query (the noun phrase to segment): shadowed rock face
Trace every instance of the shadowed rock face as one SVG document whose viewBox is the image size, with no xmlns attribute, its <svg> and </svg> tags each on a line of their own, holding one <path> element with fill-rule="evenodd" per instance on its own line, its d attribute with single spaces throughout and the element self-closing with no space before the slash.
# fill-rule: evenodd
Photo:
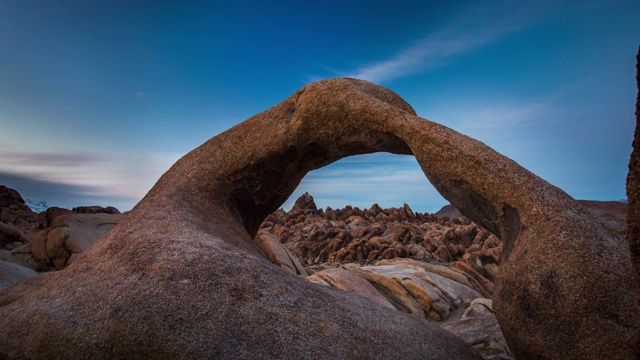
<svg viewBox="0 0 640 360">
<path fill-rule="evenodd" d="M 505 240 L 505 252 L 494 292 L 494 308 L 510 349 L 519 357 L 578 358 L 631 358 L 636 285 L 632 273 L 627 243 L 605 229 L 569 196 L 481 143 L 432 122 L 417 117 L 411 107 L 392 91 L 360 80 L 337 79 L 310 84 L 276 106 L 216 136 L 178 161 L 117 227 L 93 245 L 65 271 L 32 278 L 0 294 L 0 328 L 6 336 L 0 336 L 0 353 L 13 357 L 140 357 L 329 358 L 473 358 L 477 355 L 455 337 L 423 321 L 360 297 L 312 284 L 267 262 L 252 240 L 264 218 L 283 204 L 307 172 L 347 156 L 381 151 L 414 155 L 433 185 L 465 215 Z"/>
<path fill-rule="evenodd" d="M 628 224 L 626 237 L 630 247 L 634 262 L 634 270 L 636 275 L 636 279 L 640 282 L 640 48 L 637 57 L 637 72 L 636 77 L 638 92 L 635 115 L 636 115 L 636 126 L 634 134 L 634 139 L 632 144 L 633 148 L 629 164 L 629 170 L 627 178 L 626 187 L 628 206 L 627 222 Z M 636 348 L 636 357 L 640 359 L 640 320 L 638 325 L 638 338 Z M 640 289 L 638 289 L 637 309 L 640 311 Z"/>
</svg>

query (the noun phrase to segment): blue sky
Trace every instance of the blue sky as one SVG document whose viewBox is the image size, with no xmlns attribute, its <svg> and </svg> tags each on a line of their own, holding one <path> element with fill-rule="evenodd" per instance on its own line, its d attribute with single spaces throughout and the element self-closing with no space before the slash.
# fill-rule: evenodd
<svg viewBox="0 0 640 360">
<path fill-rule="evenodd" d="M 47 201 L 51 206 L 112 205 L 128 211 L 178 158 L 213 136 L 285 99 L 299 88 L 319 79 L 348 76 L 368 80 L 394 90 L 414 107 L 418 114 L 484 142 L 579 199 L 617 200 L 625 197 L 625 181 L 635 120 L 635 58 L 640 42 L 640 2 L 636 1 L 284 1 L 0 1 L 0 182 L 21 192 L 24 198 Z M 412 157 L 376 154 L 348 158 L 308 174 L 293 196 L 309 191 L 320 207 L 369 206 L 375 201 L 384 207 L 410 205 L 417 211 L 435 212 L 446 203 L 429 184 Z"/>
</svg>

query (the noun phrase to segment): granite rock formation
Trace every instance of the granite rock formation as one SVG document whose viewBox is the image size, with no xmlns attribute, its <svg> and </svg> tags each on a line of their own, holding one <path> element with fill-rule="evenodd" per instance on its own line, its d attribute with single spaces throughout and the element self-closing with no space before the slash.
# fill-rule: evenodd
<svg viewBox="0 0 640 360">
<path fill-rule="evenodd" d="M 33 258 L 38 262 L 45 266 L 52 266 L 59 270 L 63 269 L 70 264 L 83 252 L 98 239 L 112 229 L 120 222 L 124 215 L 107 213 L 68 213 L 55 218 L 51 227 L 41 231 L 29 239 L 29 245 Z"/>
<path fill-rule="evenodd" d="M 116 357 L 353 358 L 478 358 L 478 354 L 456 337 L 434 325 L 355 295 L 314 284 L 280 269 L 264 259 L 253 240 L 262 221 L 288 198 L 307 172 L 349 155 L 382 151 L 413 155 L 437 190 L 469 218 L 500 237 L 505 244 L 500 272 L 494 288 L 493 307 L 510 349 L 520 358 L 631 358 L 634 339 L 636 285 L 627 243 L 605 228 L 569 196 L 483 144 L 430 121 L 417 117 L 411 107 L 392 91 L 355 79 L 334 79 L 308 85 L 278 105 L 209 140 L 177 162 L 117 227 L 100 239 L 64 271 L 35 276 L 0 293 L 0 354 L 6 357 L 112 358 Z M 37 315 L 38 324 L 29 320 Z"/>
<path fill-rule="evenodd" d="M 376 203 L 369 209 L 361 209 L 348 206 L 343 209 L 318 209 L 311 194 L 303 194 L 296 202 L 290 211 L 286 212 L 281 209 L 269 215 L 261 225 L 258 235 L 266 232 L 282 243 L 306 266 L 316 266 L 324 263 L 337 264 L 352 262 L 371 262 L 382 259 L 407 258 L 437 262 L 465 261 L 493 283 L 502 253 L 502 243 L 496 236 L 465 218 L 461 219 L 445 219 L 432 215 L 413 212 L 407 204 L 400 208 L 383 209 Z"/>
<path fill-rule="evenodd" d="M 50 234 L 52 239 L 56 234 L 60 234 L 57 239 L 49 242 L 49 250 L 46 246 L 47 237 L 56 219 L 63 215 L 80 218 L 104 218 L 103 214 L 121 214 L 115 207 L 87 206 L 77 207 L 72 210 L 56 207 L 51 207 L 37 214 L 28 207 L 20 194 L 16 190 L 0 185 L 0 260 L 19 265 L 37 271 L 46 271 L 54 267 L 61 269 L 78 255 L 72 255 L 82 252 L 117 223 L 118 215 L 114 215 L 109 221 L 113 224 L 107 227 L 106 223 L 100 225 L 90 220 L 81 220 L 75 224 L 67 223 L 57 226 L 59 229 Z M 33 246 L 34 242 L 41 246 Z"/>
<path fill-rule="evenodd" d="M 21 231 L 27 237 L 38 231 L 39 227 L 38 218 L 38 214 L 35 213 L 26 205 L 24 200 L 16 190 L 0 185 L 0 223 L 10 224 Z"/>
<path fill-rule="evenodd" d="M 25 280 L 38 274 L 33 270 L 29 268 L 12 263 L 4 261 L 0 261 L 0 291 L 10 286 Z"/>
<path fill-rule="evenodd" d="M 632 146 L 633 150 L 630 158 L 628 175 L 626 185 L 626 190 L 628 202 L 627 225 L 627 239 L 633 258 L 633 265 L 637 283 L 640 283 L 640 48 L 637 57 L 637 71 L 636 78 L 638 93 L 636 104 L 636 124 Z M 636 347 L 636 357 L 640 359 L 640 317 L 637 324 L 637 329 L 638 333 Z M 640 314 L 640 286 L 639 284 L 637 296 L 636 309 Z"/>
<path fill-rule="evenodd" d="M 310 281 L 361 295 L 387 307 L 411 314 L 417 317 L 426 319 L 457 335 L 481 354 L 484 359 L 513 359 L 492 309 L 492 301 L 475 292 L 465 276 L 444 266 L 408 259 L 394 259 L 377 261 L 374 266 L 370 265 L 363 266 L 353 263 L 321 270 L 308 277 Z"/>
<path fill-rule="evenodd" d="M 500 327 L 494 315 L 487 315 L 483 316 L 471 317 L 448 323 L 442 325 L 443 328 L 462 338 L 465 343 L 471 346 L 482 355 L 485 360 L 508 360 L 513 359 L 505 340 L 502 335 Z"/>
</svg>

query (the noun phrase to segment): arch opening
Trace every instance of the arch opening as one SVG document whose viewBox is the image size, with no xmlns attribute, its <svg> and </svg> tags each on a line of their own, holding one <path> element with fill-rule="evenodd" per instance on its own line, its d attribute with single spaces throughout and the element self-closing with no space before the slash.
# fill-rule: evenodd
<svg viewBox="0 0 640 360">
<path fill-rule="evenodd" d="M 383 152 L 369 154 L 349 156 L 333 163 L 307 173 L 293 193 L 281 206 L 286 211 L 290 210 L 296 199 L 305 193 L 311 194 L 319 208 L 343 208 L 348 205 L 362 209 L 371 207 L 375 202 L 383 208 L 400 207 L 406 202 L 414 211 L 432 213 L 436 212 L 449 203 L 446 199 L 442 197 L 425 176 L 414 156 L 408 155 L 400 155 Z"/>
</svg>

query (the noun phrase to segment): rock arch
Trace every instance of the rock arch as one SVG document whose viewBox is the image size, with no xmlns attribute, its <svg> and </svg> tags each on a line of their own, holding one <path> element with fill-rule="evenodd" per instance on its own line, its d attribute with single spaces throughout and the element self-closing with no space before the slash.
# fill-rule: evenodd
<svg viewBox="0 0 640 360">
<path fill-rule="evenodd" d="M 262 220 L 285 201 L 307 172 L 347 156 L 381 151 L 414 155 L 431 183 L 464 214 L 504 239 L 506 251 L 494 295 L 496 312 L 508 344 L 517 357 L 568 358 L 631 357 L 634 334 L 636 284 L 626 243 L 605 229 L 571 197 L 485 145 L 445 127 L 416 116 L 411 106 L 390 90 L 360 80 L 336 79 L 309 84 L 281 103 L 216 136 L 178 161 L 121 223 L 63 272 L 37 277 L 0 294 L 0 352 L 12 356 L 64 355 L 72 358 L 93 350 L 95 357 L 129 356 L 248 357 L 330 357 L 473 358 L 477 356 L 456 338 L 427 323 L 374 305 L 353 295 L 321 288 L 281 271 L 265 262 L 252 240 Z M 40 317 L 37 327 L 30 320 Z"/>
</svg>

